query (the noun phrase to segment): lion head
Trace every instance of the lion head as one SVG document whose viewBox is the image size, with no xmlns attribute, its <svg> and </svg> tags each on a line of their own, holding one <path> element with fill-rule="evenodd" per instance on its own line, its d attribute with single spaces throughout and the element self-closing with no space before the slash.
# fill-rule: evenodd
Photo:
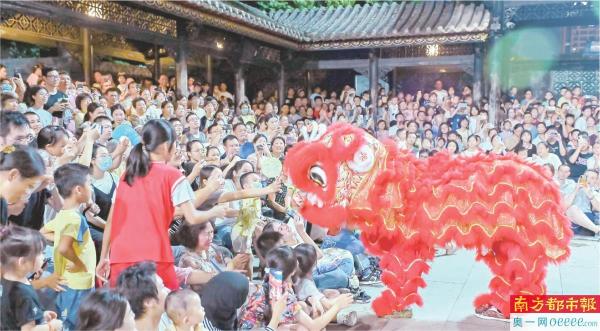
<svg viewBox="0 0 600 331">
<path fill-rule="evenodd" d="M 370 208 L 368 194 L 376 178 L 379 171 L 385 167 L 387 152 L 384 145 L 364 131 L 347 124 L 337 124 L 330 127 L 318 141 L 297 143 L 287 154 L 284 167 L 294 186 L 307 195 L 300 212 L 311 222 L 329 228 L 338 228 L 347 221 L 352 213 L 357 210 Z"/>
</svg>

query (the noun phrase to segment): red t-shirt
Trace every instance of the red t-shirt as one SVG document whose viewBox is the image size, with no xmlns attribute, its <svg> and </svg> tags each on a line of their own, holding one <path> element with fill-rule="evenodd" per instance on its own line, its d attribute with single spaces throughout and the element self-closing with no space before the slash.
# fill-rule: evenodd
<svg viewBox="0 0 600 331">
<path fill-rule="evenodd" d="M 313 115 L 314 119 L 318 120 L 320 118 L 321 108 L 313 108 Z"/>
<path fill-rule="evenodd" d="M 172 201 L 173 189 L 185 178 L 179 170 L 166 164 L 158 163 L 153 163 L 148 174 L 144 177 L 139 177 L 134 180 L 133 185 L 129 186 L 122 176 L 116 192 L 111 228 L 110 259 L 111 263 L 134 263 L 149 260 L 149 261 L 173 263 L 174 260 L 168 235 L 168 229 L 173 219 L 175 208 Z"/>
</svg>

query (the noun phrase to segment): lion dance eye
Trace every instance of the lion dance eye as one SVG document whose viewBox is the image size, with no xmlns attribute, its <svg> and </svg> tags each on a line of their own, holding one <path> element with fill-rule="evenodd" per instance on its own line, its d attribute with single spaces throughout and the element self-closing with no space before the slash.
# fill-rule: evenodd
<svg viewBox="0 0 600 331">
<path fill-rule="evenodd" d="M 314 166 L 310 167 L 309 177 L 312 181 L 319 185 L 319 186 L 324 187 L 327 185 L 327 177 L 323 169 L 319 166 Z"/>
<path fill-rule="evenodd" d="M 368 172 L 373 166 L 375 162 L 375 156 L 373 151 L 369 145 L 364 145 L 358 149 L 358 150 L 355 154 L 352 160 L 347 163 L 349 168 L 354 171 L 360 173 Z"/>
</svg>

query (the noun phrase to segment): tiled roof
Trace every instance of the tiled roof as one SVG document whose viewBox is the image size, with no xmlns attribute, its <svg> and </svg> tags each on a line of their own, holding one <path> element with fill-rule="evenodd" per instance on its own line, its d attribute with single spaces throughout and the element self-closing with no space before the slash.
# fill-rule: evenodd
<svg viewBox="0 0 600 331">
<path fill-rule="evenodd" d="M 319 7 L 308 9 L 281 10 L 265 12 L 245 4 L 241 1 L 199 0 L 165 1 L 143 0 L 144 5 L 222 29 L 250 36 L 265 41 L 298 49 L 318 49 L 355 48 L 417 44 L 437 42 L 468 42 L 485 40 L 491 19 L 490 11 L 481 3 L 467 3 L 451 1 L 390 1 L 344 7 Z"/>
<path fill-rule="evenodd" d="M 339 40 L 347 40 L 434 35 L 480 32 L 487 31 L 490 21 L 490 12 L 481 4 L 477 5 L 443 1 L 404 1 L 402 2 L 380 2 L 373 4 L 357 5 L 350 7 L 322 7 L 307 9 L 282 10 L 269 12 L 269 17 L 276 23 L 302 31 L 311 42 Z"/>
<path fill-rule="evenodd" d="M 266 30 L 300 41 L 308 41 L 304 36 L 303 32 L 283 24 L 276 23 L 265 13 L 255 8 L 244 4 L 240 1 L 201 0 L 186 0 L 187 3 L 200 9 L 214 14 L 221 15 L 234 20 L 241 21 L 246 24 Z"/>
</svg>

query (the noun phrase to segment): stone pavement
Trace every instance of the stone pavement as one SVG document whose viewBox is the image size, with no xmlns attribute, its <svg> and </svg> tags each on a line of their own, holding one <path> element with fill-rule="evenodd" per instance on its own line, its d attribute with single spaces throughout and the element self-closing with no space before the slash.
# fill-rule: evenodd
<svg viewBox="0 0 600 331">
<path fill-rule="evenodd" d="M 486 292 L 491 273 L 484 263 L 475 261 L 475 251 L 459 250 L 455 255 L 438 257 L 432 262 L 429 274 L 424 277 L 428 287 L 420 290 L 424 303 L 423 307 L 414 307 L 412 319 L 399 319 L 377 318 L 368 304 L 356 304 L 350 307 L 359 313 L 359 323 L 351 328 L 335 325 L 328 325 L 328 330 L 436 330 L 483 330 L 487 331 L 498 330 L 509 330 L 509 323 L 498 321 L 484 320 L 474 316 L 473 301 L 477 295 Z M 549 265 L 546 280 L 549 294 L 600 294 L 600 241 L 587 239 L 575 238 L 571 243 L 571 258 L 559 266 Z M 366 291 L 374 298 L 382 291 L 382 287 L 365 287 Z"/>
</svg>

